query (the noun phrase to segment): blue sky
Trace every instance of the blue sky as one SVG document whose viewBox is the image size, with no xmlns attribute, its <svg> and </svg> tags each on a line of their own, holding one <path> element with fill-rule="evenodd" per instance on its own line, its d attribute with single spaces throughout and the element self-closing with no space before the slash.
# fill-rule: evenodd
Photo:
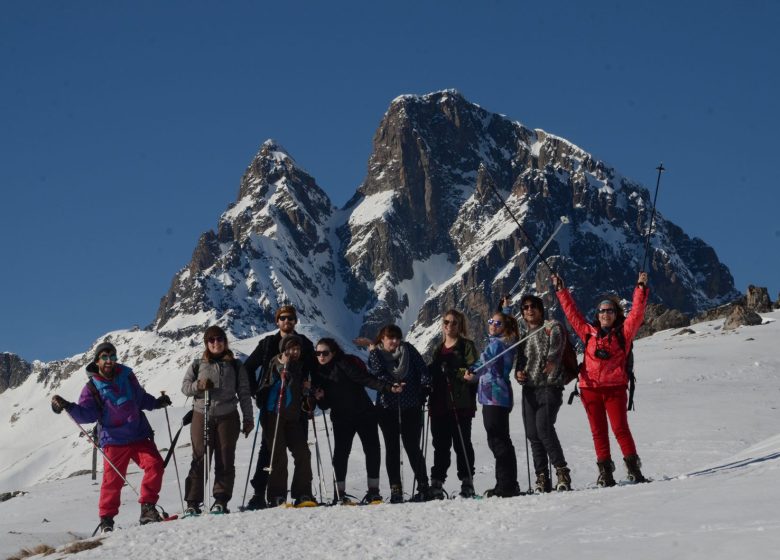
<svg viewBox="0 0 780 560">
<path fill-rule="evenodd" d="M 106 331 L 150 324 L 175 272 L 188 262 L 200 233 L 215 227 L 218 216 L 236 196 L 242 173 L 265 138 L 276 138 L 341 206 L 364 179 L 373 134 L 392 98 L 455 87 L 473 102 L 525 124 L 568 138 L 652 190 L 659 161 L 669 168 L 662 181 L 658 210 L 685 230 L 713 246 L 743 292 L 749 283 L 768 287 L 773 301 L 780 291 L 780 199 L 775 172 L 780 96 L 780 4 L 767 1 L 542 2 L 460 1 L 326 2 L 66 2 L 6 0 L 0 7 L 0 245 L 2 249 L 0 351 L 13 351 L 28 359 L 55 359 L 81 352 Z"/>
</svg>

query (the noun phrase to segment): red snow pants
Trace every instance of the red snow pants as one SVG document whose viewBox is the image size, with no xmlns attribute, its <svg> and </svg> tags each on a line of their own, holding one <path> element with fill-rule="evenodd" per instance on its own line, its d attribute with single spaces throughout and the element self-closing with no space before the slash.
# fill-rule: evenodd
<svg viewBox="0 0 780 560">
<path fill-rule="evenodd" d="M 163 460 L 154 443 L 150 440 L 143 440 L 124 445 L 106 445 L 103 449 L 105 455 L 124 477 L 126 475 L 129 463 L 132 460 L 145 472 L 141 483 L 139 503 L 157 503 L 164 473 Z M 104 457 L 103 476 L 99 501 L 99 517 L 116 516 L 119 510 L 121 489 L 124 485 L 124 481 Z"/>
<path fill-rule="evenodd" d="M 608 425 L 608 419 L 624 457 L 637 454 L 635 444 L 629 427 L 627 413 L 627 391 L 625 386 L 615 386 L 612 387 L 586 388 L 580 387 L 581 399 L 586 411 L 590 425 L 596 453 L 597 461 L 600 462 L 611 459 Z"/>
</svg>

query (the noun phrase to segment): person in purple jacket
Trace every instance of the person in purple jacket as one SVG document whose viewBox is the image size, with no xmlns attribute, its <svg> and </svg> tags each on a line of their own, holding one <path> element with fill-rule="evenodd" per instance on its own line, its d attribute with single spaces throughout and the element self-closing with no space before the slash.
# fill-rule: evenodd
<svg viewBox="0 0 780 560">
<path fill-rule="evenodd" d="M 139 499 L 141 506 L 140 524 L 163 520 L 156 508 L 164 472 L 163 460 L 153 440 L 153 430 L 142 411 L 159 409 L 171 404 L 170 398 L 164 394 L 156 398 L 143 389 L 131 369 L 117 362 L 117 350 L 110 342 L 103 342 L 96 347 L 93 361 L 86 368 L 89 380 L 82 390 L 77 404 L 70 402 L 58 395 L 53 395 L 51 403 L 53 411 L 58 414 L 64 410 L 79 424 L 99 423 L 99 445 L 104 455 L 103 476 L 99 500 L 100 532 L 112 532 L 114 524 L 113 519 L 119 512 L 120 495 L 130 460 L 134 461 L 144 472 Z"/>
</svg>

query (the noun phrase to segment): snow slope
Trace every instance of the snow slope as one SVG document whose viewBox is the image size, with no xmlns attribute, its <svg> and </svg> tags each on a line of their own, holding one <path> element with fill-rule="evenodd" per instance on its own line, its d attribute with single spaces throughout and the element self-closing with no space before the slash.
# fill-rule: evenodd
<svg viewBox="0 0 780 560">
<path fill-rule="evenodd" d="M 282 509 L 190 519 L 137 528 L 138 507 L 131 490 L 125 487 L 117 530 L 96 549 L 79 554 L 79 558 L 149 557 L 157 559 L 254 558 L 260 553 L 274 557 L 282 554 L 310 558 L 473 558 L 477 553 L 487 558 L 608 558 L 620 555 L 635 558 L 731 558 L 772 557 L 780 547 L 780 516 L 776 513 L 780 495 L 780 359 L 775 348 L 780 337 L 780 312 L 764 314 L 765 325 L 723 332 L 718 321 L 693 325 L 694 335 L 665 331 L 636 343 L 637 411 L 629 415 L 646 474 L 656 480 L 653 484 L 593 490 L 596 473 L 592 445 L 584 413 L 578 402 L 561 410 L 557 426 L 578 492 L 508 499 L 460 500 L 389 506 L 321 508 L 305 510 Z M 97 522 L 96 506 L 99 486 L 84 475 L 29 486 L 25 495 L 0 503 L 0 558 L 40 542 L 56 546 L 90 534 Z M 493 485 L 493 465 L 479 414 L 474 425 L 477 488 L 483 490 Z M 348 492 L 363 495 L 366 475 L 360 445 L 355 443 L 348 478 Z M 238 450 L 236 494 L 230 506 L 235 510 L 241 501 L 252 439 L 241 439 Z M 74 437 L 74 456 L 63 459 L 63 473 L 90 467 L 88 443 Z M 522 488 L 527 487 L 522 423 L 517 409 L 511 416 L 513 439 L 517 448 Z M 39 429 L 25 434 L 45 450 L 46 438 L 40 434 L 69 421 L 49 413 L 37 416 Z M 173 463 L 167 472 L 161 503 L 172 513 L 180 508 Z M 168 440 L 162 411 L 149 414 L 158 427 L 158 445 Z M 182 441 L 177 452 L 182 478 L 188 465 L 188 442 Z M 445 488 L 453 492 L 458 486 L 452 466 Z M 4 473 L 0 473 L 0 491 L 14 490 Z M 185 409 L 177 399 L 171 418 L 178 418 Z M 179 371 L 170 377 L 171 391 L 180 380 Z M 141 480 L 135 468 L 129 479 L 135 484 Z M 387 493 L 386 476 L 382 470 L 383 492 Z M 254 342 L 238 344 L 246 352 Z M 407 461 L 406 482 L 412 481 Z M 35 466 L 20 456 L 28 469 Z"/>
</svg>

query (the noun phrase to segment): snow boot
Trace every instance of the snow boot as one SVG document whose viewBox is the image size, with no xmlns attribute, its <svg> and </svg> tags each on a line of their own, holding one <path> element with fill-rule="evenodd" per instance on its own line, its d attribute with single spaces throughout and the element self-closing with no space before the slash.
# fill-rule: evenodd
<svg viewBox="0 0 780 560">
<path fill-rule="evenodd" d="M 439 480 L 435 479 L 431 479 L 431 483 L 429 491 L 429 500 L 442 500 L 446 498 L 445 493 L 443 489 L 443 482 Z"/>
<path fill-rule="evenodd" d="M 383 502 L 383 498 L 379 491 L 379 488 L 369 488 L 366 494 L 361 503 L 364 504 L 377 504 Z"/>
<path fill-rule="evenodd" d="M 159 513 L 155 504 L 149 503 L 143 503 L 141 506 L 141 514 L 139 520 L 140 524 L 143 525 L 154 522 L 159 522 L 163 520 Z"/>
<path fill-rule="evenodd" d="M 390 504 L 396 504 L 403 503 L 404 500 L 403 495 L 403 490 L 401 485 L 391 485 L 390 490 L 391 490 L 390 499 Z"/>
<path fill-rule="evenodd" d="M 200 515 L 202 512 L 197 502 L 192 501 L 187 503 L 187 508 L 184 510 L 183 515 L 185 517 L 192 517 Z"/>
<path fill-rule="evenodd" d="M 272 508 L 286 505 L 286 497 L 282 496 L 275 496 L 268 499 L 267 507 Z"/>
<path fill-rule="evenodd" d="M 113 532 L 114 528 L 114 522 L 113 517 L 109 516 L 105 516 L 100 518 L 100 523 L 98 527 L 97 532 L 104 534 L 108 533 Z"/>
<path fill-rule="evenodd" d="M 475 491 L 472 483 L 468 480 L 463 480 L 461 485 L 461 489 L 459 495 L 464 498 L 471 498 L 475 497 Z"/>
<path fill-rule="evenodd" d="M 641 472 L 641 460 L 636 454 L 625 457 L 624 460 L 628 474 L 627 477 L 628 481 L 634 483 L 643 483 L 648 481 Z"/>
<path fill-rule="evenodd" d="M 265 509 L 267 506 L 266 500 L 262 495 L 254 494 L 250 499 L 245 508 L 247 510 L 251 511 Z"/>
<path fill-rule="evenodd" d="M 599 469 L 599 475 L 597 481 L 597 485 L 600 487 L 611 487 L 616 485 L 616 483 L 612 473 L 614 472 L 615 468 L 614 462 L 610 459 L 602 461 L 596 463 Z"/>
<path fill-rule="evenodd" d="M 417 493 L 412 497 L 411 502 L 425 502 L 431 500 L 431 492 L 430 487 L 427 481 L 418 482 L 417 489 Z"/>
<path fill-rule="evenodd" d="M 294 500 L 293 506 L 296 508 L 311 507 L 315 507 L 318 505 L 316 501 L 312 496 L 308 495 L 301 495 Z"/>
<path fill-rule="evenodd" d="M 555 487 L 556 491 L 571 491 L 571 484 L 570 469 L 565 466 L 556 467 L 557 482 Z"/>
<path fill-rule="evenodd" d="M 546 469 L 545 470 L 537 473 L 537 474 L 533 492 L 536 494 L 547 493 L 551 492 L 551 482 Z"/>
</svg>

